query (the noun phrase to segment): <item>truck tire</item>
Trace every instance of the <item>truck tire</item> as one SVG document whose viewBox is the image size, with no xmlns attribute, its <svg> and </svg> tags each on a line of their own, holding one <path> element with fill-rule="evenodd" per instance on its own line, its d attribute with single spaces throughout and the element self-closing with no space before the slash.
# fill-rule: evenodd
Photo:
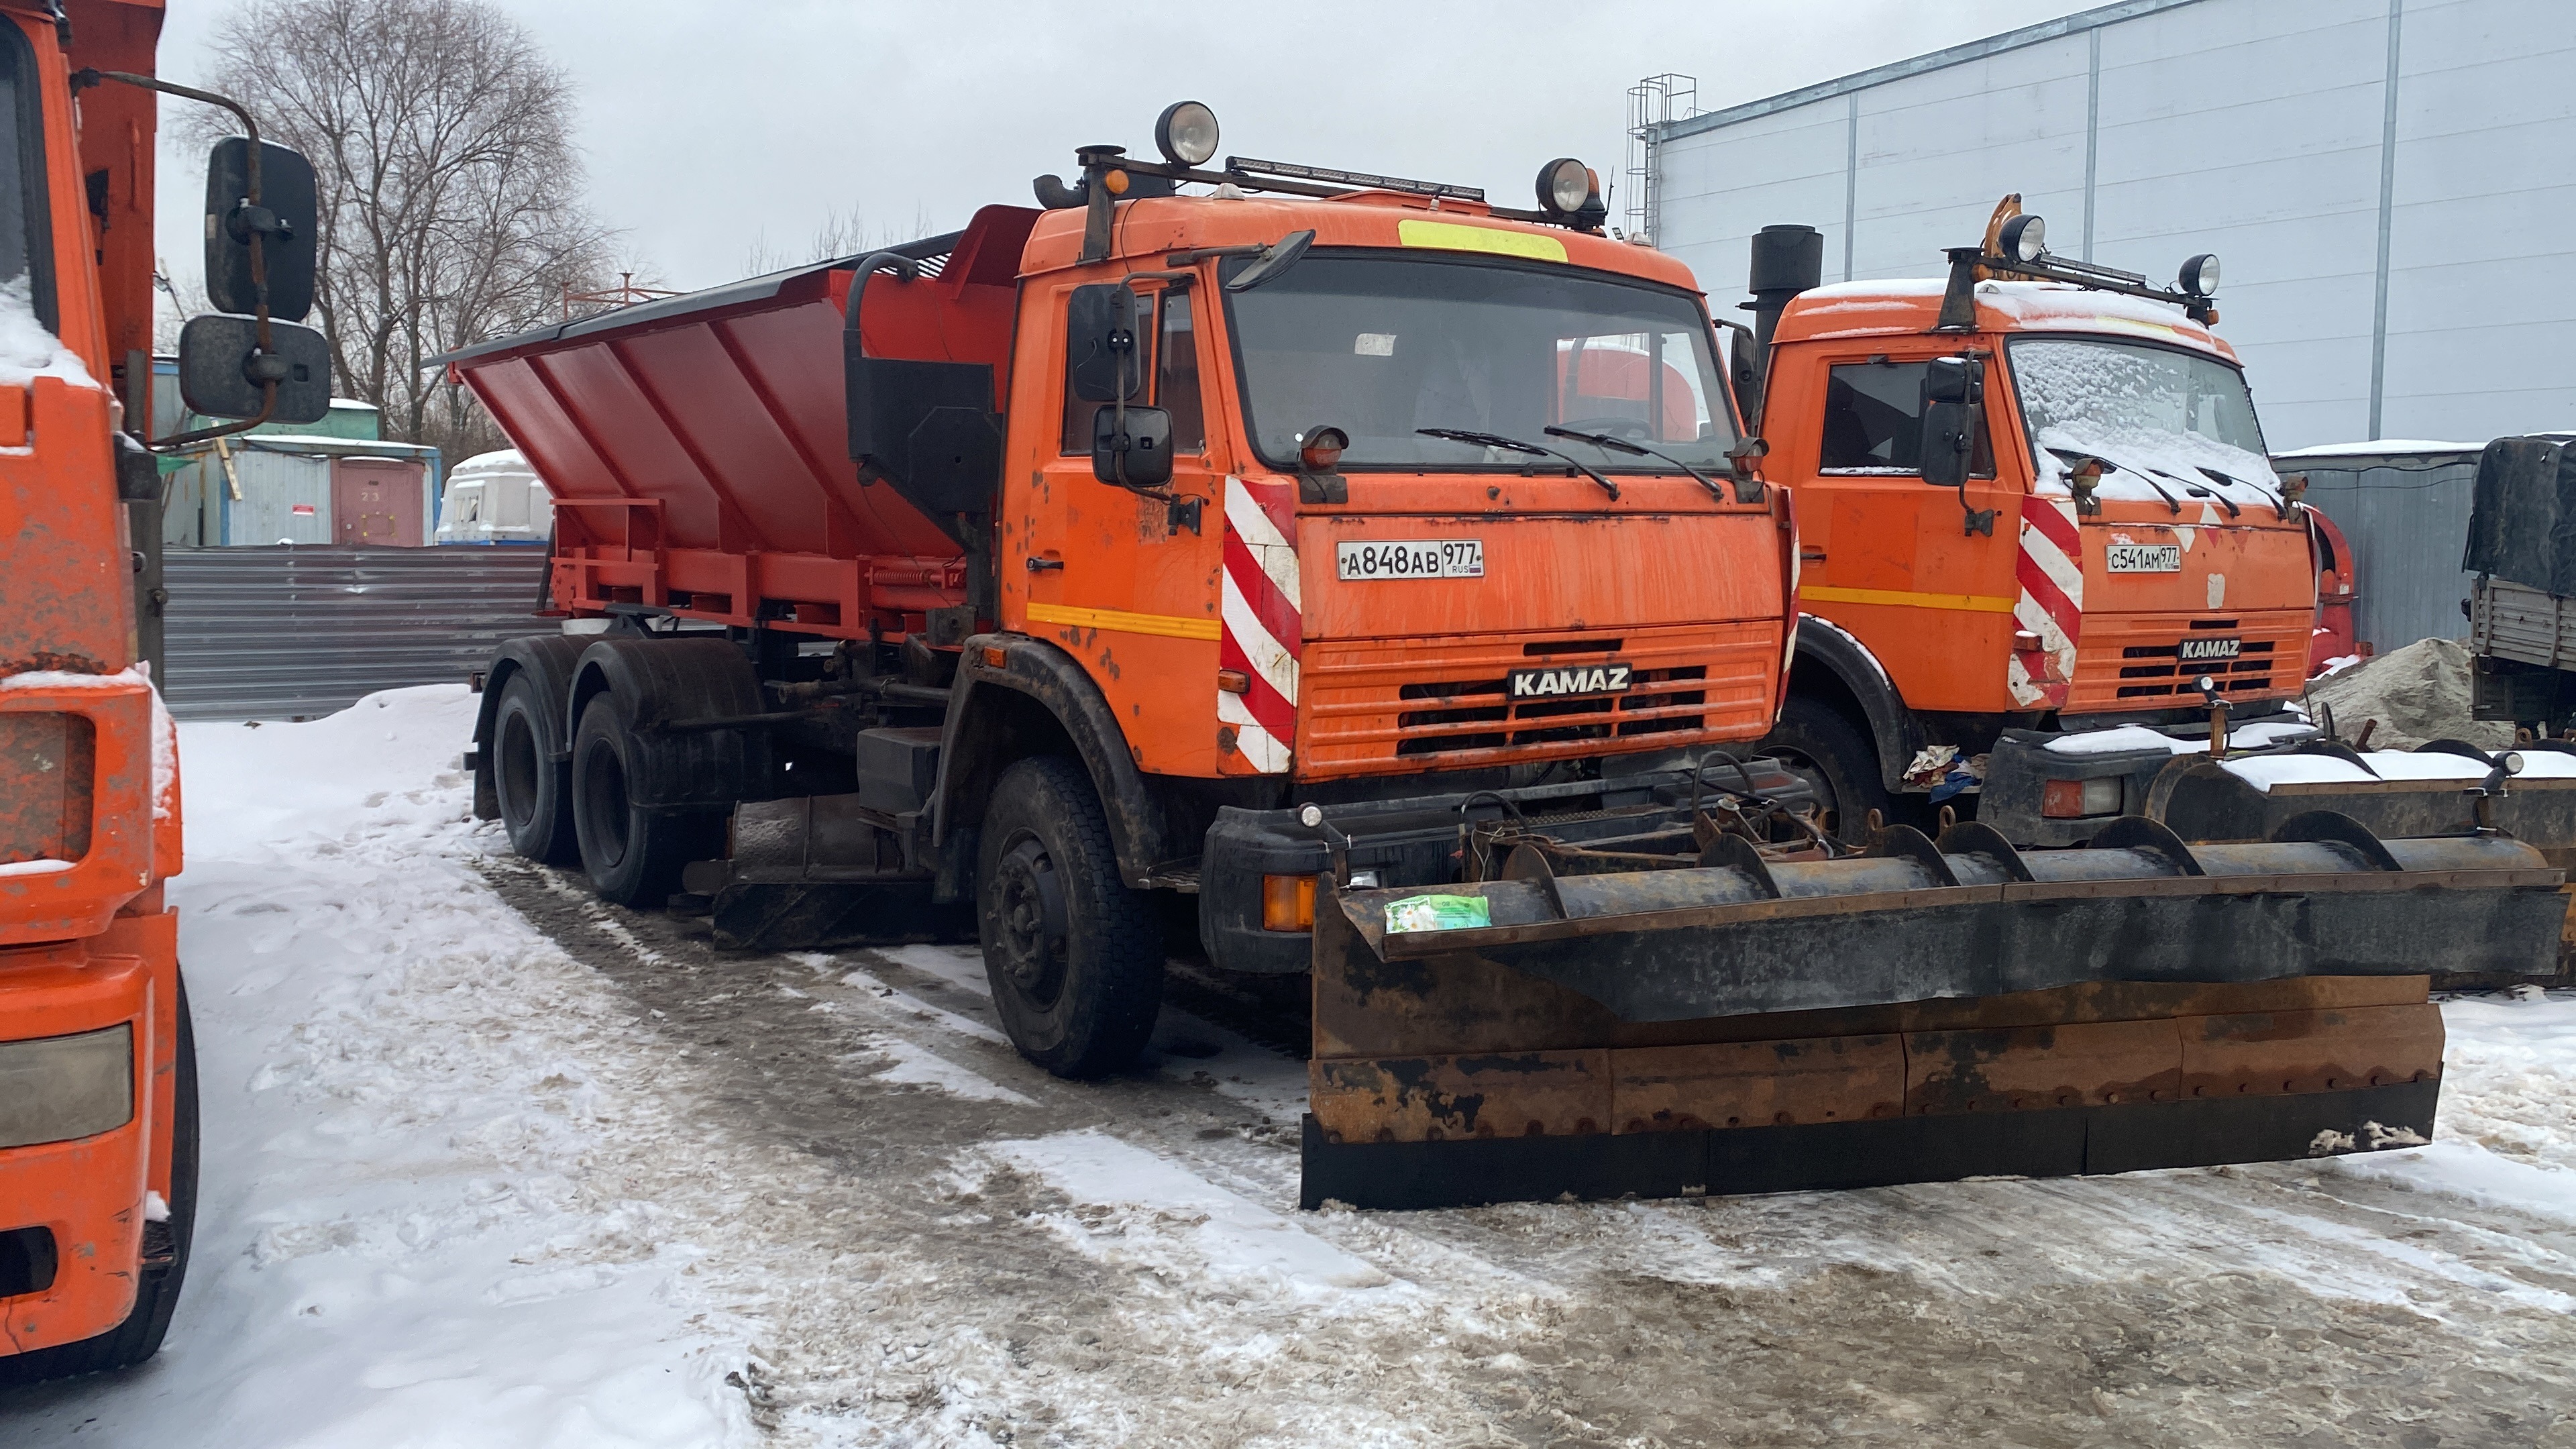
<svg viewBox="0 0 2576 1449">
<path fill-rule="evenodd" d="M 129 1316 L 115 1328 L 88 1339 L 0 1358 L 0 1386 L 128 1368 L 152 1357 L 162 1345 L 180 1295 L 192 1245 L 200 1159 L 199 1089 L 193 1030 L 184 977 L 178 987 L 170 1181 L 167 1221 L 145 1226 L 145 1253 L 148 1261 L 165 1232 L 169 1259 L 165 1267 L 144 1267 Z"/>
<path fill-rule="evenodd" d="M 632 908 L 661 907 L 679 887 L 681 871 L 688 862 L 721 854 L 723 816 L 701 812 L 649 811 L 632 803 L 625 784 L 633 773 L 635 745 L 614 694 L 595 695 L 584 708 L 575 736 L 570 768 L 573 815 L 580 860 L 600 898 Z"/>
<path fill-rule="evenodd" d="M 1826 829 L 1839 840 L 1856 845 L 1867 843 L 1869 814 L 1874 810 L 1891 819 L 1892 796 L 1881 780 L 1876 751 L 1866 731 L 1832 706 L 1809 697 L 1791 696 L 1772 732 L 1757 749 L 1778 759 L 1822 795 Z"/>
<path fill-rule="evenodd" d="M 1151 1035 L 1159 1009 L 1163 972 L 1162 929 L 1146 893 L 1123 886 L 1106 818 L 1088 775 L 1075 761 L 1046 756 L 1013 763 L 995 783 L 980 831 L 976 899 L 979 934 L 997 1011 L 1012 1042 L 1025 1057 L 1061 1078 L 1091 1078 L 1119 1071 L 1132 1064 Z"/>
<path fill-rule="evenodd" d="M 580 859 L 573 812 L 570 806 L 570 764 L 549 760 L 546 742 L 553 732 L 545 728 L 546 715 L 563 707 L 560 697 L 549 698 L 535 675 L 523 669 L 512 672 L 503 688 L 492 728 L 490 769 L 500 818 L 515 852 L 529 860 L 552 865 L 569 865 Z"/>
</svg>

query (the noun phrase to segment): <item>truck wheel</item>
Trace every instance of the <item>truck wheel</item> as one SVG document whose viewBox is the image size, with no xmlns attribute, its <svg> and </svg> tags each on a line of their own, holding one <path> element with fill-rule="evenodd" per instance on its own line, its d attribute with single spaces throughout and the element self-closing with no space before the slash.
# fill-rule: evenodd
<svg viewBox="0 0 2576 1449">
<path fill-rule="evenodd" d="M 0 1358 L 0 1384 L 20 1384 L 129 1367 L 151 1358 L 162 1345 L 179 1297 L 192 1245 L 200 1153 L 199 1094 L 193 1030 L 184 977 L 178 990 L 170 1181 L 167 1221 L 144 1226 L 144 1261 L 133 1307 L 121 1325 L 89 1339 Z M 151 1261 L 166 1254 L 167 1262 L 156 1267 Z"/>
<path fill-rule="evenodd" d="M 1891 812 L 1892 797 L 1882 783 L 1875 749 L 1866 733 L 1845 715 L 1818 700 L 1792 696 L 1773 731 L 1758 748 L 1802 778 L 1822 799 L 1826 830 L 1840 840 L 1855 845 L 1866 843 L 1870 811 Z"/>
<path fill-rule="evenodd" d="M 560 708 L 560 701 L 546 699 L 535 676 L 523 669 L 513 672 L 504 685 L 493 725 L 490 766 L 499 813 L 514 850 L 524 858 L 546 864 L 569 865 L 579 858 L 573 813 L 569 805 L 569 765 L 548 759 L 546 719 L 550 712 Z"/>
<path fill-rule="evenodd" d="M 648 812 L 630 802 L 627 785 L 634 759 L 634 747 L 613 695 L 595 695 L 584 709 L 575 737 L 570 771 L 574 822 L 580 859 L 599 897 L 627 907 L 662 906 L 678 888 L 682 869 L 688 862 L 720 854 L 722 817 L 701 813 Z"/>
<path fill-rule="evenodd" d="M 1093 1078 L 1129 1067 L 1149 1038 L 1159 1009 L 1163 967 L 1161 927 L 1145 894 L 1122 885 L 1104 812 L 1086 772 L 1073 761 L 1051 757 L 1018 761 L 994 785 L 980 834 L 977 892 L 979 934 L 998 1014 L 1020 1053 L 1060 1077 Z"/>
</svg>

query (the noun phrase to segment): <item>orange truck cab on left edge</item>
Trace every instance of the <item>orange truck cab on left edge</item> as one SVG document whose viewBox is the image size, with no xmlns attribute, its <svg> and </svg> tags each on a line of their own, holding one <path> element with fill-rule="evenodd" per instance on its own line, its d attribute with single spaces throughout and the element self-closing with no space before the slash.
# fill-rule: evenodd
<svg viewBox="0 0 2576 1449">
<path fill-rule="evenodd" d="M 192 412 L 235 421 L 168 438 L 145 438 L 153 326 L 153 169 L 157 90 L 248 115 L 230 101 L 152 78 L 162 0 L 0 0 L 0 151 L 17 162 L 0 192 L 0 1383 L 126 1367 L 157 1352 L 175 1305 L 189 1252 L 198 1160 L 194 1047 L 165 882 L 183 866 L 177 737 L 156 687 L 160 473 L 153 457 L 268 421 L 315 421 L 328 409 L 327 342 L 294 322 L 310 305 L 314 227 L 311 166 L 292 151 L 240 136 L 217 142 L 208 174 L 207 288 L 220 313 L 191 320 L 178 348 L 181 389 Z"/>
<path fill-rule="evenodd" d="M 132 543 L 119 485 L 124 409 L 109 383 L 137 377 L 150 346 L 154 99 L 141 89 L 102 87 L 74 100 L 71 72 L 85 66 L 149 73 L 161 20 L 160 5 L 74 0 L 68 5 L 0 4 L 0 143 L 19 159 L 16 190 L 0 198 L 0 304 L 14 344 L 0 364 L 0 1378 L 80 1371 L 137 1361 L 157 1347 L 178 1292 L 194 1183 L 193 1100 L 173 913 L 160 885 L 182 867 L 175 732 L 138 657 Z M 59 342 L 49 360 L 29 353 L 30 316 Z"/>
</svg>

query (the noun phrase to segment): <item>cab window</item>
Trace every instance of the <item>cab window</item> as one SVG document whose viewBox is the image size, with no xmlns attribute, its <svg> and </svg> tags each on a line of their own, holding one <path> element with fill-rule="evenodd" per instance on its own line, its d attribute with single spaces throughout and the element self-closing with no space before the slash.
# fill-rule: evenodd
<svg viewBox="0 0 2576 1449">
<path fill-rule="evenodd" d="M 1818 469 L 1827 474 L 1919 474 L 1923 385 L 1929 362 L 1874 361 L 1830 367 L 1823 413 Z M 1990 426 L 1980 430 L 1970 472 L 1979 478 L 1994 477 Z"/>
<path fill-rule="evenodd" d="M 39 84 L 33 48 L 17 25 L 0 23 L 0 285 L 23 296 L 47 330 L 59 332 L 50 243 L 50 220 L 45 187 Z"/>
<path fill-rule="evenodd" d="M 1204 452 L 1206 443 L 1198 356 L 1190 297 L 1184 292 L 1167 293 L 1163 303 L 1156 404 L 1171 414 L 1171 447 L 1175 453 Z"/>
</svg>

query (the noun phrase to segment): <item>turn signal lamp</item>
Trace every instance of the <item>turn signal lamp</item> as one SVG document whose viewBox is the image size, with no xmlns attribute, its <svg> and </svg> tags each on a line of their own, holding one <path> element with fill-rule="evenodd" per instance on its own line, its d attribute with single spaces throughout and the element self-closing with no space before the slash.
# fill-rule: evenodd
<svg viewBox="0 0 2576 1449">
<path fill-rule="evenodd" d="M 2044 783 L 2041 813 L 2044 818 L 2067 819 L 2117 814 L 2121 806 L 2122 792 L 2121 776 L 2109 776 L 2083 780 L 2049 780 Z"/>
<path fill-rule="evenodd" d="M 1999 240 L 2001 254 L 2010 259 L 2026 263 L 2038 261 L 2045 253 L 2045 219 L 2035 214 L 2024 214 L 2007 219 L 2001 228 Z"/>
<path fill-rule="evenodd" d="M 1537 183 L 1537 192 L 1540 209 L 1554 216 L 1568 216 L 1584 210 L 1597 189 L 1597 181 L 1592 171 L 1576 158 L 1558 158 L 1547 163 L 1540 171 Z"/>
<path fill-rule="evenodd" d="M 1316 877 L 1310 874 L 1290 875 L 1267 874 L 1263 878 L 1262 913 L 1264 930 L 1287 932 L 1313 930 Z"/>
<path fill-rule="evenodd" d="M 2191 257 L 2183 264 L 2178 279 L 2181 288 L 2192 295 L 2205 298 L 2213 296 L 2218 287 L 2221 275 L 2219 258 L 2213 254 L 2199 254 Z"/>
<path fill-rule="evenodd" d="M 1219 127 L 1212 110 L 1198 101 L 1180 101 L 1165 108 L 1155 126 L 1156 145 L 1163 156 L 1172 165 L 1195 168 L 1208 162 L 1218 150 Z"/>
</svg>

